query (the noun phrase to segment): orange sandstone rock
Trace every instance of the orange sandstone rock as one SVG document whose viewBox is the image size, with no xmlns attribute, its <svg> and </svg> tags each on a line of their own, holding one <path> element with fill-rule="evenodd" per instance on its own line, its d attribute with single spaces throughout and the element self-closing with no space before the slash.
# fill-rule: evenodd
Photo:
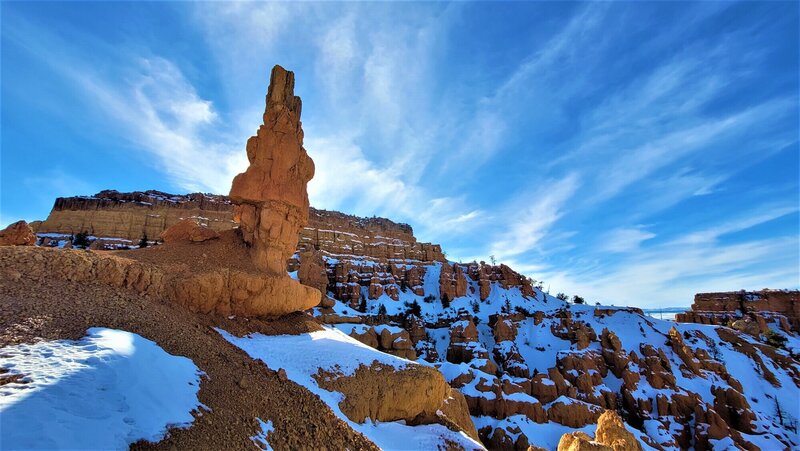
<svg viewBox="0 0 800 451">
<path fill-rule="evenodd" d="M 25 220 L 21 220 L 10 225 L 6 228 L 0 231 L 0 246 L 5 245 L 18 245 L 31 246 L 36 244 L 36 237 L 32 229 Z"/>
<path fill-rule="evenodd" d="M 219 238 L 219 233 L 207 227 L 200 224 L 196 221 L 191 219 L 184 219 L 173 225 L 164 231 L 160 236 L 164 243 L 183 242 L 201 242 L 213 239 Z"/>
<path fill-rule="evenodd" d="M 564 434 L 559 442 L 558 451 L 642 451 L 642 445 L 631 432 L 626 429 L 621 419 L 617 413 L 611 410 L 607 410 L 597 419 L 597 427 L 595 439 L 582 432 L 576 432 Z"/>
<path fill-rule="evenodd" d="M 250 164 L 247 170 L 234 178 L 229 198 L 235 205 L 235 219 L 240 224 L 244 240 L 251 245 L 254 263 L 265 272 L 278 273 L 285 271 L 286 260 L 293 254 L 298 242 L 300 229 L 308 223 L 309 207 L 307 184 L 314 174 L 314 165 L 303 146 L 303 132 L 300 119 L 301 111 L 301 99 L 294 95 L 294 74 L 276 65 L 272 71 L 263 121 L 256 134 L 247 141 L 247 154 Z"/>
<path fill-rule="evenodd" d="M 248 140 L 246 148 L 250 165 L 245 172 L 236 176 L 233 181 L 230 194 L 231 201 L 235 204 L 234 219 L 239 223 L 244 241 L 251 246 L 251 256 L 256 267 L 268 274 L 274 282 L 286 290 L 268 290 L 274 297 L 274 302 L 283 305 L 295 304 L 298 311 L 318 304 L 322 295 L 316 288 L 300 289 L 301 285 L 286 275 L 286 261 L 295 252 L 299 239 L 299 232 L 308 223 L 309 207 L 307 184 L 314 174 L 314 165 L 303 146 L 303 132 L 300 120 L 301 110 L 301 99 L 294 95 L 294 74 L 276 65 L 272 70 L 263 122 L 255 135 Z"/>
</svg>

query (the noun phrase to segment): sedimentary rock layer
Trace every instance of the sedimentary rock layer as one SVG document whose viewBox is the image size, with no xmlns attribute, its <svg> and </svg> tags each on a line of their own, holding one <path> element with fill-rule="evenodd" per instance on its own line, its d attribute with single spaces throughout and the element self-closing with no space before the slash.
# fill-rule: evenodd
<svg viewBox="0 0 800 451">
<path fill-rule="evenodd" d="M 197 193 L 185 195 L 175 195 L 157 191 L 123 193 L 113 190 L 104 190 L 92 196 L 84 196 L 57 198 L 52 210 L 47 219 L 36 226 L 36 232 L 74 234 L 85 232 L 95 236 L 138 240 L 145 235 L 151 239 L 157 239 L 167 228 L 184 219 L 194 218 L 216 231 L 228 230 L 234 227 L 233 216 L 233 205 L 227 197 Z"/>
<path fill-rule="evenodd" d="M 151 239 L 157 239 L 167 228 L 184 219 L 194 219 L 215 231 L 228 230 L 236 226 L 233 217 L 234 206 L 227 196 L 210 195 L 199 193 L 176 195 L 153 191 L 125 193 L 109 190 L 90 196 L 58 198 L 47 219 L 35 226 L 35 231 L 41 233 L 74 234 L 85 231 L 94 236 L 121 238 L 137 242 L 144 234 Z M 330 256 L 356 256 L 388 261 L 444 261 L 441 247 L 436 244 L 417 242 L 411 227 L 406 224 L 396 223 L 384 218 L 362 218 L 337 212 L 310 208 L 308 223 L 300 232 L 299 250 L 318 250 Z"/>
<path fill-rule="evenodd" d="M 763 333 L 767 332 L 766 322 L 777 321 L 785 331 L 800 332 L 800 291 L 768 290 L 750 292 L 746 291 L 730 292 L 704 293 L 696 294 L 690 311 L 676 315 L 676 321 L 721 325 L 728 325 L 740 319 L 750 320 L 753 325 L 752 332 Z"/>
</svg>

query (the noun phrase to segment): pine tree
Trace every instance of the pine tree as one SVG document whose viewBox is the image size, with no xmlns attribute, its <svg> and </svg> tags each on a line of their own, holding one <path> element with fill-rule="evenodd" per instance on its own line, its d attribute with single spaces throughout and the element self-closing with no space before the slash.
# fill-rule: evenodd
<svg viewBox="0 0 800 451">
<path fill-rule="evenodd" d="M 450 306 L 450 302 L 449 297 L 447 293 L 444 293 L 441 298 L 442 307 L 445 309 L 449 308 Z"/>
<path fill-rule="evenodd" d="M 76 234 L 73 242 L 73 246 L 77 247 L 86 248 L 90 245 L 88 238 L 89 234 L 85 231 L 83 231 Z"/>
</svg>

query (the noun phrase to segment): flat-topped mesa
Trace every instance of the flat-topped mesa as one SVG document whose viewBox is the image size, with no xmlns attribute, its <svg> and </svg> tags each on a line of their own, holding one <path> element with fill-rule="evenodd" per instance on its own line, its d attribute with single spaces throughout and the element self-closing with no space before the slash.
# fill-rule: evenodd
<svg viewBox="0 0 800 451">
<path fill-rule="evenodd" d="M 246 150 L 250 164 L 247 170 L 234 178 L 229 198 L 236 206 L 234 210 L 234 220 L 240 224 L 243 238 L 252 248 L 252 258 L 257 267 L 269 273 L 285 274 L 285 262 L 295 251 L 301 230 L 308 222 L 309 201 L 307 191 L 307 184 L 314 176 L 314 165 L 303 146 L 303 132 L 300 119 L 301 107 L 300 97 L 294 96 L 294 74 L 277 65 L 272 70 L 263 121 L 256 134 L 248 140 Z"/>
<path fill-rule="evenodd" d="M 750 329 L 752 333 L 766 333 L 768 329 L 767 323 L 776 322 L 779 327 L 787 332 L 800 332 L 800 290 L 766 290 L 750 291 L 703 293 L 696 294 L 690 311 L 676 315 L 676 320 L 680 322 L 692 322 L 706 324 L 726 325 L 743 319 L 756 325 Z"/>
</svg>

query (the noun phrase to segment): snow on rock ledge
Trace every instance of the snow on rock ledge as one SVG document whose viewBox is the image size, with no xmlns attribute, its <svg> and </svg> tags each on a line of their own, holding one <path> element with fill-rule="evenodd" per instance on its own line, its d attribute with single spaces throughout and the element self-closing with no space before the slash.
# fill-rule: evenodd
<svg viewBox="0 0 800 451">
<path fill-rule="evenodd" d="M 0 348 L 3 357 L 0 361 L 6 383 L 0 386 L 0 413 L 3 423 L 0 433 L 0 442 L 5 449 L 124 449 L 137 440 L 159 441 L 165 436 L 169 427 L 188 427 L 193 421 L 192 411 L 201 405 L 197 397 L 201 373 L 192 361 L 184 357 L 170 355 L 153 342 L 133 333 L 105 328 L 91 328 L 81 340 L 61 340 L 11 346 Z"/>
</svg>

